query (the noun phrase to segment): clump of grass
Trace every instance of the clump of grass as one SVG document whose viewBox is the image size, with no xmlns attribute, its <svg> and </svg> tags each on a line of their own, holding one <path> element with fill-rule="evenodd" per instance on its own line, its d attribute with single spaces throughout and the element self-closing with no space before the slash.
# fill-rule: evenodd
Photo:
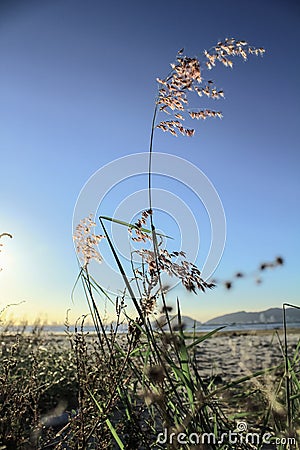
<svg viewBox="0 0 300 450">
<path fill-rule="evenodd" d="M 0 443 L 3 449 L 146 449 L 185 449 L 204 448 L 229 450 L 233 448 L 228 436 L 235 428 L 237 419 L 246 418 L 252 430 L 260 436 L 267 430 L 273 436 L 296 437 L 300 426 L 299 342 L 292 355 L 287 352 L 287 339 L 282 345 L 282 363 L 225 381 L 220 375 L 203 376 L 197 354 L 203 350 L 205 344 L 216 337 L 223 327 L 205 334 L 186 331 L 178 298 L 175 315 L 166 301 L 165 293 L 168 288 L 162 281 L 162 273 L 177 278 L 188 291 L 203 293 L 214 287 L 214 283 L 205 281 L 197 267 L 188 260 L 184 251 L 162 249 L 160 234 L 156 232 L 152 199 L 151 171 L 154 131 L 159 129 L 174 136 L 180 134 L 191 137 L 196 131 L 183 124 L 183 120 L 222 118 L 221 110 L 189 108 L 190 95 L 215 100 L 224 98 L 224 92 L 216 88 L 212 80 L 204 79 L 205 69 L 210 70 L 218 63 L 232 68 L 232 57 L 247 59 L 249 55 L 263 55 L 264 49 L 251 47 L 245 41 L 226 39 L 204 53 L 205 62 L 184 55 L 180 50 L 170 72 L 165 78 L 157 80 L 159 85 L 154 111 L 150 140 L 148 182 L 149 205 L 134 225 L 104 216 L 99 218 L 104 235 L 97 235 L 92 231 L 96 224 L 92 216 L 82 220 L 76 229 L 74 239 L 80 262 L 79 277 L 95 328 L 95 334 L 90 335 L 84 330 L 85 317 L 79 318 L 72 332 L 67 319 L 65 340 L 49 339 L 38 326 L 34 333 L 1 331 L 2 350 L 0 372 Z M 105 237 L 124 281 L 124 293 L 114 300 L 89 272 L 89 265 L 92 259 L 102 261 L 97 245 Z M 140 257 L 139 263 L 132 261 L 133 274 L 126 274 L 105 226 L 107 219 L 128 227 L 131 239 L 141 247 L 134 253 Z M 115 305 L 115 322 L 107 326 L 100 301 L 104 297 Z M 186 436 L 210 436 L 210 443 L 178 442 L 182 434 Z M 127 314 L 126 304 L 129 297 L 136 311 L 132 317 Z M 247 450 L 255 447 L 244 441 L 239 443 L 237 448 Z M 158 119 L 159 114 L 168 114 L 169 120 Z M 153 320 L 155 310 L 161 310 L 161 316 Z M 124 322 L 128 327 L 127 333 L 120 332 Z M 166 437 L 165 442 L 158 440 L 159 433 Z M 282 265 L 283 259 L 278 257 L 275 265 Z M 261 272 L 272 263 L 264 263 Z M 225 438 L 219 443 L 218 438 L 225 433 Z M 150 248 L 144 248 L 145 241 L 150 244 Z M 243 278 L 241 271 L 235 278 Z M 135 282 L 137 294 L 132 289 Z"/>
<path fill-rule="evenodd" d="M 141 325 L 135 325 L 141 332 L 137 335 L 134 330 L 116 335 L 116 328 L 107 329 L 106 333 L 109 344 L 99 345 L 97 333 L 89 334 L 84 329 L 84 319 L 80 319 L 73 332 L 68 325 L 65 336 L 50 336 L 38 326 L 33 334 L 25 328 L 19 331 L 7 329 L 1 332 L 0 402 L 0 449 L 75 449 L 84 448 L 97 449 L 120 448 L 156 449 L 177 448 L 176 440 L 180 433 L 201 435 L 211 432 L 217 437 L 225 432 L 234 431 L 237 420 L 246 420 L 249 430 L 262 435 L 267 432 L 274 436 L 289 439 L 299 437 L 299 398 L 300 342 L 292 347 L 288 342 L 291 414 L 291 428 L 287 427 L 287 413 L 284 357 L 272 367 L 263 368 L 254 372 L 246 371 L 245 375 L 226 378 L 214 375 L 208 378 L 202 375 L 201 355 L 208 341 L 215 342 L 216 352 L 221 330 L 201 334 L 185 331 L 181 321 L 180 305 L 177 316 L 179 324 L 176 331 L 152 326 L 153 340 L 149 338 Z M 172 445 L 157 443 L 158 433 L 174 433 Z M 225 441 L 223 446 L 211 443 L 209 448 L 229 450 L 233 446 Z M 275 337 L 269 342 L 273 350 L 276 344 L 283 351 L 282 338 L 278 335 L 277 343 Z M 193 449 L 193 444 L 187 444 L 179 447 L 185 449 Z M 245 449 L 253 448 L 245 444 L 238 447 Z M 298 448 L 296 444 L 290 448 Z"/>
<path fill-rule="evenodd" d="M 156 78 L 159 86 L 154 110 L 150 140 L 148 176 L 148 207 L 134 224 L 129 224 L 119 219 L 113 219 L 102 215 L 99 219 L 108 244 L 125 283 L 124 296 L 131 298 L 137 314 L 135 319 L 128 317 L 124 303 L 118 309 L 118 325 L 121 314 L 128 323 L 127 341 L 121 346 L 115 337 L 118 330 L 117 326 L 110 337 L 106 334 L 95 298 L 100 293 L 109 297 L 103 288 L 89 275 L 88 264 L 95 252 L 85 242 L 96 244 L 94 235 L 90 233 L 80 243 L 80 251 L 83 256 L 81 275 L 85 293 L 95 325 L 96 330 L 102 330 L 98 335 L 102 356 L 110 361 L 111 373 L 118 360 L 119 373 L 112 392 L 118 399 L 115 412 L 104 420 L 118 449 L 135 448 L 137 439 L 140 448 L 178 448 L 178 441 L 161 446 L 154 438 L 165 429 L 167 436 L 178 437 L 183 431 L 186 435 L 210 433 L 216 436 L 233 429 L 232 418 L 224 411 L 220 396 L 234 388 L 264 375 L 274 368 L 257 372 L 219 387 L 213 382 L 206 384 L 200 374 L 194 358 L 195 349 L 219 330 L 200 337 L 194 336 L 191 343 L 184 331 L 179 300 L 177 298 L 177 313 L 178 323 L 175 327 L 165 297 L 166 288 L 162 280 L 163 273 L 179 279 L 187 290 L 195 292 L 213 288 L 215 283 L 205 281 L 197 267 L 187 260 L 184 251 L 162 249 L 162 240 L 156 231 L 152 198 L 152 158 L 155 129 L 159 129 L 177 137 L 178 133 L 191 138 L 196 130 L 183 124 L 185 120 L 213 118 L 222 118 L 221 110 L 189 108 L 190 95 L 215 100 L 224 98 L 224 92 L 217 89 L 213 81 L 203 77 L 204 68 L 211 70 L 219 63 L 231 68 L 233 64 L 232 58 L 241 57 L 245 62 L 249 55 L 263 55 L 264 49 L 251 47 L 244 40 L 226 39 L 204 53 L 206 61 L 203 65 L 197 57 L 190 58 L 183 54 L 183 49 L 178 52 L 175 63 L 171 65 L 171 72 L 164 78 Z M 124 269 L 105 226 L 107 220 L 116 222 L 123 226 L 127 226 L 132 240 L 141 244 L 140 249 L 134 251 L 140 258 L 139 262 L 131 262 L 133 272 L 129 277 Z M 98 409 L 99 417 L 103 419 L 105 404 L 96 392 L 90 392 L 91 396 Z M 160 306 L 164 313 L 163 319 L 152 325 L 151 314 Z M 257 381 L 256 393 L 260 399 L 267 388 Z M 214 443 L 211 448 L 231 448 L 228 440 L 221 447 Z M 283 264 L 283 259 L 278 257 L 272 267 Z M 160 114 L 166 114 L 170 117 L 166 121 L 158 118 Z M 232 288 L 232 280 L 224 283 L 227 289 Z M 268 263 L 260 267 L 261 272 L 272 265 Z M 179 448 L 192 449 L 192 444 L 185 444 Z M 280 426 L 276 428 L 274 420 L 272 420 L 273 431 L 279 431 Z M 273 401 L 269 411 L 281 410 L 275 407 Z M 137 295 L 132 288 L 132 282 L 137 286 Z M 142 248 L 147 241 L 151 248 Z M 248 448 L 247 444 L 241 444 L 239 448 Z M 236 278 L 244 276 L 240 271 Z M 99 261 L 97 250 L 95 258 Z M 278 393 L 282 392 L 281 384 Z"/>
<path fill-rule="evenodd" d="M 8 327 L 1 331 L 0 399 L 0 442 L 6 449 L 39 448 L 36 443 L 41 437 L 41 431 L 43 427 L 43 421 L 51 410 L 61 402 L 66 402 L 66 408 L 73 408 L 77 401 L 77 389 L 74 376 L 74 359 L 66 345 L 61 346 L 61 342 L 55 339 L 50 341 L 46 339 L 41 327 L 37 326 L 28 333 L 25 326 L 19 331 L 12 330 Z M 46 438 L 48 432 L 45 428 L 44 438 Z"/>
</svg>

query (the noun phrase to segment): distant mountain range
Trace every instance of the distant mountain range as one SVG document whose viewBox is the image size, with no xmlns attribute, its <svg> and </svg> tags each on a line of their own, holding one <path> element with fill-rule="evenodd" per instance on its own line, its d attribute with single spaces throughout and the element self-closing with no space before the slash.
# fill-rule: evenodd
<svg viewBox="0 0 300 450">
<path fill-rule="evenodd" d="M 281 308 L 271 308 L 267 310 L 256 312 L 249 312 L 243 311 L 227 314 L 213 318 L 206 322 L 202 323 L 188 316 L 182 316 L 181 319 L 185 329 L 191 330 L 195 327 L 198 328 L 202 325 L 208 326 L 213 325 L 222 325 L 245 324 L 259 324 L 282 323 L 283 319 L 283 312 Z M 293 308 L 286 308 L 286 320 L 290 323 L 300 323 L 300 310 Z M 173 327 L 178 325 L 178 321 L 177 316 L 172 315 L 170 318 Z M 162 316 L 157 320 L 163 324 Z M 155 327 L 155 322 L 152 323 Z"/>
<path fill-rule="evenodd" d="M 249 312 L 243 311 L 222 315 L 202 323 L 188 316 L 182 315 L 181 320 L 185 330 L 192 330 L 195 326 L 196 330 L 205 326 L 234 325 L 245 325 L 282 323 L 283 319 L 283 312 L 281 308 L 271 308 L 266 310 L 257 312 Z M 300 309 L 290 308 L 286 308 L 286 318 L 289 323 L 300 323 Z M 166 330 L 168 328 L 165 321 L 165 316 L 162 315 L 152 322 L 154 328 L 158 327 L 159 325 Z M 169 315 L 173 330 L 178 324 L 178 320 L 177 315 Z M 119 332 L 127 332 L 128 326 L 126 323 L 119 326 Z M 112 322 L 113 327 L 116 326 L 115 322 Z"/>
<path fill-rule="evenodd" d="M 263 311 L 255 312 L 249 312 L 243 311 L 222 315 L 205 322 L 205 325 L 210 325 L 233 324 L 233 323 L 240 324 L 248 324 L 271 323 L 277 323 L 282 322 L 283 318 L 283 312 L 281 308 L 272 308 Z M 300 309 L 290 308 L 286 308 L 286 318 L 287 322 L 300 322 Z"/>
</svg>

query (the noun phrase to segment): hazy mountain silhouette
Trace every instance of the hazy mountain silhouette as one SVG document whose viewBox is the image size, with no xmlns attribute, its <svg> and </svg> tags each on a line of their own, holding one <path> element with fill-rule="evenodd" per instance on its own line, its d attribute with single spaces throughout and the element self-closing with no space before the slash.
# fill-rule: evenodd
<svg viewBox="0 0 300 450">
<path fill-rule="evenodd" d="M 209 325 L 230 324 L 234 323 L 241 324 L 245 323 L 249 324 L 260 323 L 275 323 L 282 322 L 283 318 L 283 312 L 281 308 L 271 308 L 266 310 L 257 312 L 249 312 L 243 311 L 227 314 L 213 318 L 206 322 L 205 321 L 205 325 Z M 293 308 L 286 308 L 286 318 L 287 322 L 300 322 L 300 310 Z"/>
<path fill-rule="evenodd" d="M 197 329 L 207 325 L 212 326 L 218 325 L 247 324 L 283 323 L 283 312 L 281 308 L 271 308 L 266 310 L 255 312 L 250 312 L 242 311 L 218 316 L 205 322 L 201 322 L 190 317 L 184 315 L 180 318 L 184 329 L 191 330 L 195 327 Z M 300 310 L 293 308 L 286 308 L 286 318 L 288 323 L 300 323 Z M 152 321 L 153 328 L 161 327 L 165 330 L 167 330 L 166 320 L 164 315 L 157 316 L 157 319 Z M 177 315 L 169 315 L 173 330 L 178 327 L 178 320 Z M 127 324 L 123 324 L 119 327 L 119 331 L 126 332 L 127 330 Z M 113 321 L 113 328 L 116 325 Z"/>
</svg>

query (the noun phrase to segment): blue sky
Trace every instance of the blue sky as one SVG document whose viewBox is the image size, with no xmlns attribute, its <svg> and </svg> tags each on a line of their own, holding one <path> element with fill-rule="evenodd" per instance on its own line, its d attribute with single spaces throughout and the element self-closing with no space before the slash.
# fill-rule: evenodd
<svg viewBox="0 0 300 450">
<path fill-rule="evenodd" d="M 250 273 L 261 263 L 280 255 L 285 258 L 285 265 L 267 273 L 262 284 L 257 286 L 251 277 L 238 282 L 232 291 L 225 291 L 222 286 L 204 295 L 190 296 L 179 290 L 184 312 L 201 320 L 236 310 L 261 310 L 288 301 L 296 304 L 298 300 L 299 210 L 299 62 L 298 55 L 300 7 L 297 1 L 256 1 L 209 2 L 193 1 L 165 3 L 159 2 L 118 1 L 102 2 L 92 0 L 83 3 L 77 0 L 32 2 L 3 1 L 0 7 L 0 141 L 1 163 L 0 196 L 0 231 L 13 233 L 13 240 L 1 240 L 5 246 L 1 256 L 3 270 L 0 274 L 0 304 L 26 302 L 9 310 L 16 317 L 41 318 L 63 322 L 66 310 L 72 308 L 73 317 L 88 310 L 79 290 L 72 304 L 70 295 L 78 270 L 72 242 L 72 219 L 75 203 L 81 189 L 94 172 L 114 160 L 128 155 L 147 151 L 156 90 L 156 76 L 165 77 L 179 49 L 183 47 L 189 56 L 199 55 L 226 37 L 234 37 L 266 49 L 264 57 L 250 57 L 248 62 L 236 61 L 232 70 L 221 67 L 204 75 L 225 92 L 225 99 L 217 102 L 214 108 L 222 110 L 225 118 L 195 123 L 196 133 L 193 138 L 175 138 L 157 130 L 153 150 L 184 158 L 200 168 L 214 185 L 223 203 L 227 224 L 226 247 L 215 276 L 223 281 L 239 270 Z"/>
</svg>

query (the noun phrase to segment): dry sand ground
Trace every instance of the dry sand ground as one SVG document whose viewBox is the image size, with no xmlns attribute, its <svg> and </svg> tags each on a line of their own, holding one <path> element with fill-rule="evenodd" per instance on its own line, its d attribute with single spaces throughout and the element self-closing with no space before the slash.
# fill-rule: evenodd
<svg viewBox="0 0 300 450">
<path fill-rule="evenodd" d="M 261 331 L 225 332 L 220 332 L 204 342 L 197 348 L 196 357 L 200 375 L 205 376 L 219 375 L 223 379 L 227 381 L 231 380 L 237 377 L 248 375 L 256 371 L 276 366 L 283 362 L 283 356 L 284 338 L 282 330 L 265 330 Z M 291 357 L 300 339 L 300 329 L 289 329 L 287 338 L 288 346 L 288 353 Z"/>
<path fill-rule="evenodd" d="M 284 339 L 283 330 L 262 330 L 248 331 L 221 331 L 204 341 L 195 348 L 195 355 L 200 375 L 204 377 L 219 376 L 225 381 L 229 381 L 238 377 L 249 375 L 259 370 L 270 368 L 278 365 L 283 362 L 283 357 Z M 295 350 L 300 338 L 300 328 L 288 329 L 288 353 L 290 357 Z M 47 341 L 54 339 L 62 345 L 69 345 L 69 342 L 65 335 L 48 333 L 46 339 Z M 96 334 L 90 333 L 86 339 L 96 341 Z M 197 333 L 198 337 L 202 333 Z"/>
</svg>

